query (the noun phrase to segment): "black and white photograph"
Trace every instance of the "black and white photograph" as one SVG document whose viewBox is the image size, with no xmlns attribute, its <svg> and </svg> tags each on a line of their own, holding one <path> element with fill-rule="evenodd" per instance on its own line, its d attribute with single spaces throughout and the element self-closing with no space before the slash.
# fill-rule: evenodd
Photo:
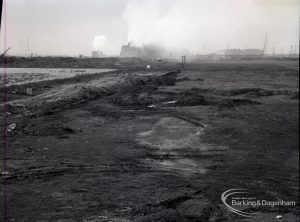
<svg viewBox="0 0 300 222">
<path fill-rule="evenodd" d="M 0 90 L 1 132 L 0 171 L 1 180 L 0 197 L 0 222 L 299 222 L 299 68 L 300 0 L 1 0 L 0 50 Z"/>
</svg>

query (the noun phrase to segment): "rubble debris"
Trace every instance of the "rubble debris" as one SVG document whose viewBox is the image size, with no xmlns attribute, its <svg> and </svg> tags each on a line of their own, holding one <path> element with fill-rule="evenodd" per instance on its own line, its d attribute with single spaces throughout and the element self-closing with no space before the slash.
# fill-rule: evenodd
<svg viewBox="0 0 300 222">
<path fill-rule="evenodd" d="M 232 107 L 244 105 L 258 105 L 262 103 L 255 101 L 247 99 L 223 99 L 219 105 L 219 106 L 228 107 Z"/>
<path fill-rule="evenodd" d="M 177 96 L 178 97 L 177 100 L 176 105 L 187 106 L 203 105 L 207 105 L 207 102 L 202 94 L 199 93 L 202 91 L 196 88 L 191 88 L 193 89 L 183 91 L 182 93 Z"/>
<path fill-rule="evenodd" d="M 8 171 L 2 171 L 1 174 L 1 176 L 6 177 L 10 174 L 9 173 Z"/>
<path fill-rule="evenodd" d="M 298 99 L 299 101 L 299 92 L 293 92 L 292 94 L 291 92 L 290 99 Z"/>
<path fill-rule="evenodd" d="M 26 88 L 26 94 L 31 96 L 32 94 L 33 96 L 33 92 L 32 88 Z"/>
<path fill-rule="evenodd" d="M 16 123 L 12 123 L 14 124 L 10 124 L 8 127 L 7 131 L 10 132 L 16 128 Z"/>
<path fill-rule="evenodd" d="M 278 95 L 286 95 L 291 97 L 292 98 L 297 98 L 297 94 L 299 99 L 299 92 L 294 92 L 287 90 L 272 90 L 261 88 L 240 88 L 238 89 L 217 89 L 207 90 L 210 91 L 215 95 L 228 96 L 236 96 L 245 94 L 245 96 L 254 98 L 255 97 L 273 96 Z"/>
<path fill-rule="evenodd" d="M 174 101 L 169 101 L 162 103 L 167 105 L 170 104 L 175 104 L 176 103 L 175 99 Z"/>
<path fill-rule="evenodd" d="M 191 79 L 186 77 L 182 77 L 184 78 L 179 78 L 176 80 L 177 82 L 186 81 L 191 81 Z"/>
</svg>

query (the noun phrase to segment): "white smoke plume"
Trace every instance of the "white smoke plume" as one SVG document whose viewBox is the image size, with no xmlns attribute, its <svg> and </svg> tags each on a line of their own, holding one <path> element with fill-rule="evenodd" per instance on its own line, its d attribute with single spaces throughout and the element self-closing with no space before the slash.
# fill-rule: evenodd
<svg viewBox="0 0 300 222">
<path fill-rule="evenodd" d="M 200 53 L 206 49 L 206 53 L 224 49 L 228 44 L 232 48 L 244 48 L 246 44 L 249 48 L 262 48 L 264 39 L 264 33 L 268 32 L 270 39 L 270 43 L 277 45 L 284 44 L 286 38 L 285 33 L 288 33 L 285 27 L 269 26 L 273 22 L 272 18 L 280 16 L 285 20 L 289 19 L 297 25 L 297 13 L 291 15 L 287 15 L 286 11 L 282 10 L 283 6 L 277 7 L 275 3 L 279 4 L 277 0 L 271 1 L 267 0 L 129 0 L 123 16 L 128 24 L 128 41 L 136 45 L 150 44 L 154 44 L 158 43 L 166 47 L 179 50 L 184 49 Z M 279 27 L 282 31 L 280 35 L 276 34 L 276 39 L 272 38 L 272 33 L 278 33 Z M 266 1 L 270 3 L 265 4 Z"/>
<path fill-rule="evenodd" d="M 103 50 L 103 46 L 105 45 L 106 41 L 106 37 L 103 35 L 98 35 L 100 36 L 96 36 L 93 41 L 93 46 L 95 50 Z"/>
</svg>

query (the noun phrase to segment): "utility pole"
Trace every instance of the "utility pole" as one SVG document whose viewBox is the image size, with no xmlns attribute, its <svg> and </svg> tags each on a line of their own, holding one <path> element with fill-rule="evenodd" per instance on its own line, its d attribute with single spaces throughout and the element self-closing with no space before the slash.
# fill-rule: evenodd
<svg viewBox="0 0 300 222">
<path fill-rule="evenodd" d="M 272 47 L 272 55 L 274 58 L 275 54 L 275 49 L 276 48 Z"/>
<path fill-rule="evenodd" d="M 290 57 L 294 56 L 293 55 L 293 45 L 291 45 L 290 48 Z"/>
<path fill-rule="evenodd" d="M 268 37 L 266 32 L 265 34 L 265 38 L 263 48 L 264 55 L 267 55 L 268 53 Z"/>
<path fill-rule="evenodd" d="M 186 61 L 186 56 L 184 56 L 186 55 L 182 56 L 182 71 L 184 69 Z"/>
<path fill-rule="evenodd" d="M 30 49 L 29 42 L 29 38 L 27 35 L 26 44 L 26 50 L 25 55 L 26 57 L 30 57 Z"/>
<path fill-rule="evenodd" d="M 294 48 L 294 55 L 296 58 L 297 52 L 297 45 L 295 45 Z"/>
</svg>

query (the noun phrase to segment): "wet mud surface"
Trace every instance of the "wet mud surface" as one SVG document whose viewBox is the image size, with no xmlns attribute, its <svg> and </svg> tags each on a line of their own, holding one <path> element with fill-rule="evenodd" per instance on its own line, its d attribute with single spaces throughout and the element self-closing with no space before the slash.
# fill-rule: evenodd
<svg viewBox="0 0 300 222">
<path fill-rule="evenodd" d="M 268 65 L 219 65 L 214 69 L 213 64 L 205 65 L 192 65 L 182 72 L 162 70 L 151 73 L 136 71 L 118 72 L 80 82 L 53 84 L 54 92 L 46 90 L 35 96 L 21 100 L 11 99 L 9 104 L 8 125 L 15 123 L 15 128 L 11 128 L 8 133 L 8 172 L 2 172 L 2 183 L 6 183 L 8 188 L 8 221 L 58 221 L 62 222 L 79 221 L 93 222 L 158 221 L 206 221 L 276 221 L 275 217 L 280 214 L 284 217 L 279 221 L 297 221 L 299 207 L 267 207 L 257 210 L 258 215 L 254 218 L 245 218 L 228 211 L 221 200 L 222 193 L 232 188 L 243 188 L 260 197 L 272 200 L 284 199 L 298 201 L 299 184 L 298 169 L 299 97 L 297 71 L 285 67 Z"/>
</svg>

